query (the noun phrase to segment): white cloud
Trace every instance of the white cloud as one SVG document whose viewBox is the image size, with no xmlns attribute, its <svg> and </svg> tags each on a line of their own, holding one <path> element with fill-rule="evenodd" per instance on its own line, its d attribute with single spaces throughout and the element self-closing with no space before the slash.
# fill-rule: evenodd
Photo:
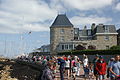
<svg viewBox="0 0 120 80">
<path fill-rule="evenodd" d="M 50 30 L 48 28 L 50 25 L 45 21 L 49 20 L 48 21 L 52 20 L 55 16 L 57 12 L 54 8 L 50 8 L 47 3 L 44 2 L 40 0 L 3 0 L 1 1 L 0 12 L 0 30 L 1 28 L 0 32 L 3 33 L 18 33 L 22 30 L 26 30 L 39 31 L 46 31 Z M 27 26 L 29 25 L 31 24 L 31 26 Z M 35 23 L 37 24 L 32 24 Z"/>
<path fill-rule="evenodd" d="M 42 24 L 32 24 L 28 25 L 29 24 L 23 26 L 24 28 L 24 30 L 28 31 L 26 30 L 33 31 L 49 31 L 49 27 L 48 26 L 50 25 Z"/>
<path fill-rule="evenodd" d="M 120 3 L 118 3 L 115 8 L 116 10 L 120 11 Z"/>
<path fill-rule="evenodd" d="M 97 9 L 106 7 L 107 6 L 111 5 L 113 0 L 70 0 L 72 1 L 68 0 L 62 0 L 69 9 L 72 8 L 72 9 L 85 10 Z"/>
<path fill-rule="evenodd" d="M 56 9 L 58 13 L 65 13 L 67 10 L 65 6 L 63 5 L 64 3 L 64 1 L 60 0 L 50 0 L 49 6 L 52 8 Z"/>
<path fill-rule="evenodd" d="M 111 5 L 112 1 L 113 0 L 70 0 L 49 0 L 46 2 L 43 0 L 1 0 L 0 11 L 0 33 L 18 33 L 22 31 L 30 31 L 28 30 L 35 31 L 49 31 L 49 27 L 51 23 L 50 22 L 56 17 L 57 13 L 65 13 L 67 11 L 75 9 L 80 10 L 89 10 L 103 8 L 109 5 Z M 83 16 L 80 18 L 77 18 L 77 16 L 73 17 L 72 20 L 78 20 L 78 21 L 75 22 L 73 21 L 75 24 L 79 24 L 82 20 L 82 23 L 90 23 L 90 21 L 94 20 L 91 17 L 87 18 L 84 14 L 80 14 Z M 104 22 L 110 19 L 95 17 L 96 22 L 104 20 L 102 21 Z M 73 16 L 74 14 L 74 10 L 72 14 Z M 31 27 L 30 25 L 31 23 Z M 85 19 L 82 19 L 83 18 Z"/>
<path fill-rule="evenodd" d="M 87 16 L 82 17 L 84 16 L 75 16 L 71 18 L 71 23 L 72 21 L 73 25 L 77 26 L 82 25 L 82 26 L 85 25 L 91 25 L 93 23 L 97 24 L 102 23 L 107 23 L 112 21 L 112 18 L 101 17 L 93 15 L 89 16 L 85 17 Z"/>
</svg>

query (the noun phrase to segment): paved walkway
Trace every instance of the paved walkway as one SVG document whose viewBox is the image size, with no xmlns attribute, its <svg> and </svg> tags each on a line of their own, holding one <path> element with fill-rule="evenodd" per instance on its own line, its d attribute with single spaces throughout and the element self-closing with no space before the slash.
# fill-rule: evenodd
<svg viewBox="0 0 120 80">
<path fill-rule="evenodd" d="M 76 80 L 95 80 L 95 77 L 89 79 L 85 79 L 83 75 L 84 73 L 83 68 L 81 66 L 80 75 L 81 76 L 76 77 Z M 60 80 L 60 73 L 58 72 L 54 75 L 56 76 L 55 80 Z M 66 73 L 65 75 L 64 73 L 64 80 L 68 80 L 67 77 Z M 71 80 L 73 80 L 73 78 L 68 79 Z M 106 79 L 104 80 L 108 80 L 110 79 Z"/>
</svg>

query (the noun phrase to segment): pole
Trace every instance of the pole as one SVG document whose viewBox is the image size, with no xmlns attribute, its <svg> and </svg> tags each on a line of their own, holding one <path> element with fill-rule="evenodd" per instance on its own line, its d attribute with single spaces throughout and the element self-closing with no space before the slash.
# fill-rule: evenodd
<svg viewBox="0 0 120 80">
<path fill-rule="evenodd" d="M 6 39 L 5 37 L 5 42 L 4 53 L 6 56 Z"/>
</svg>

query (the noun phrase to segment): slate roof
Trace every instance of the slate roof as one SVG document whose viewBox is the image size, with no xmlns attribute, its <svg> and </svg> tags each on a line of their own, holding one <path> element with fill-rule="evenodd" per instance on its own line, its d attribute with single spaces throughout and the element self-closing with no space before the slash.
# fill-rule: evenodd
<svg viewBox="0 0 120 80">
<path fill-rule="evenodd" d="M 108 31 L 109 29 L 108 33 L 116 33 L 116 30 L 115 25 L 103 25 L 99 24 L 101 25 L 97 25 L 95 31 L 95 33 L 105 33 L 105 27 L 108 27 Z"/>
<path fill-rule="evenodd" d="M 80 36 L 91 36 L 91 29 L 86 29 L 86 30 L 83 29 L 83 30 L 79 30 L 81 33 L 80 33 Z M 90 33 L 89 32 L 90 32 Z M 88 33 L 89 33 L 89 34 Z"/>
<path fill-rule="evenodd" d="M 69 20 L 65 14 L 59 14 L 56 18 L 51 26 L 52 27 L 63 27 L 61 26 L 66 27 L 73 27 L 73 25 Z"/>
</svg>

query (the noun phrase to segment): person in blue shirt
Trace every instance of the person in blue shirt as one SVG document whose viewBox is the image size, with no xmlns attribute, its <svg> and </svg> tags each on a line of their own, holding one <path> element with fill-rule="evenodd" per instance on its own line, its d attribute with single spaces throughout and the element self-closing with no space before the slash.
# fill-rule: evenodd
<svg viewBox="0 0 120 80">
<path fill-rule="evenodd" d="M 65 61 L 61 58 L 56 59 L 58 60 L 58 65 L 60 65 L 59 71 L 60 69 L 60 74 L 61 80 L 64 80 L 64 75 L 65 65 Z"/>
<path fill-rule="evenodd" d="M 113 63 L 110 68 L 110 72 L 112 73 L 111 78 L 111 80 L 115 80 L 119 78 L 120 78 L 120 56 L 118 55 L 115 56 L 115 61 Z"/>
</svg>

